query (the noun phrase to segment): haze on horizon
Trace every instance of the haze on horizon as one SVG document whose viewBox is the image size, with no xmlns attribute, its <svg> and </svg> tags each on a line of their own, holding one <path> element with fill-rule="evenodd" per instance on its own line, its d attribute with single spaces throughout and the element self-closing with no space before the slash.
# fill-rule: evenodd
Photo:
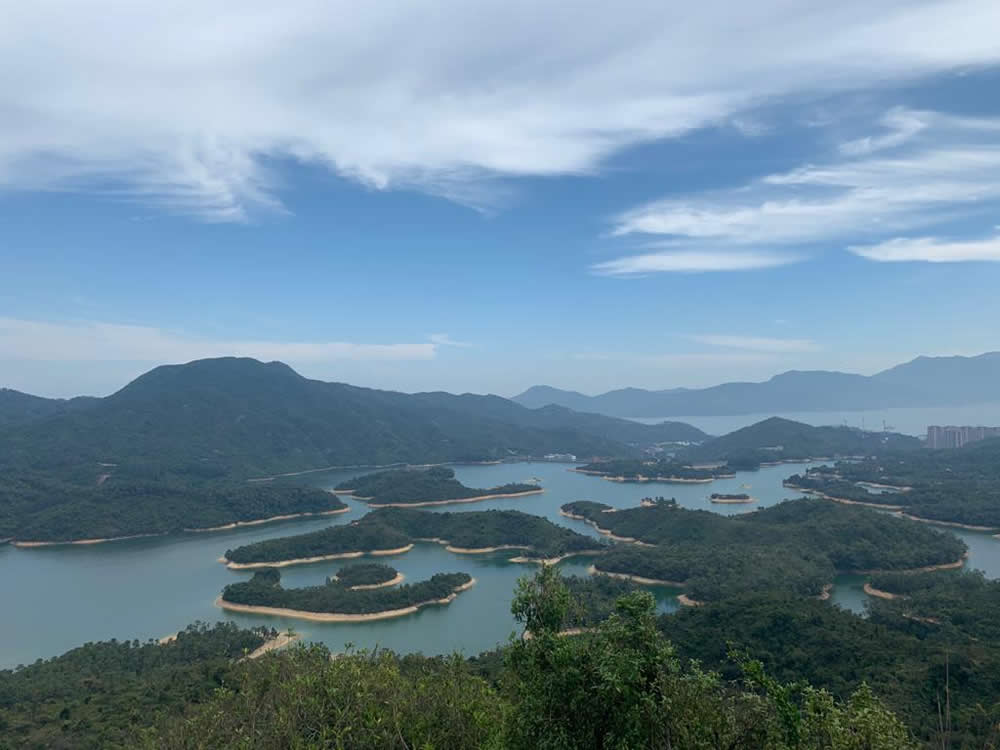
<svg viewBox="0 0 1000 750">
<path fill-rule="evenodd" d="M 511 396 L 537 383 L 594 394 L 626 386 L 660 389 L 763 380 L 790 369 L 872 374 L 920 355 L 973 355 L 998 349 L 995 321 L 1000 320 L 1000 99 L 1000 5 L 989 0 L 844 2 L 833 8 L 771 0 L 754 4 L 633 2 L 572 8 L 433 0 L 358 8 L 300 0 L 282 5 L 183 1 L 167 7 L 47 1 L 7 5 L 0 38 L 0 213 L 0 385 L 44 396 L 106 395 L 153 366 L 227 354 L 285 361 L 307 377 L 406 391 L 490 392 Z"/>
</svg>

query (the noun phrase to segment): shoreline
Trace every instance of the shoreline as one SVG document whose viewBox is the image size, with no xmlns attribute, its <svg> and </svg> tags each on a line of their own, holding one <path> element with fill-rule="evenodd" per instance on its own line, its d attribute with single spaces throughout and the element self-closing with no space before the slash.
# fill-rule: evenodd
<svg viewBox="0 0 1000 750">
<path fill-rule="evenodd" d="M 279 633 L 276 637 L 267 641 L 244 657 L 242 658 L 250 660 L 256 659 L 272 651 L 280 649 L 302 638 L 302 634 L 297 634 Z"/>
<path fill-rule="evenodd" d="M 685 594 L 682 593 L 676 597 L 679 603 L 684 606 L 693 607 L 697 607 L 704 606 L 706 602 L 699 601 L 691 598 Z"/>
<path fill-rule="evenodd" d="M 901 569 L 891 569 L 887 570 L 881 569 L 843 571 L 850 574 L 865 575 L 894 573 L 911 574 L 916 574 L 941 570 L 957 569 L 963 567 L 969 556 L 969 550 L 966 550 L 963 554 L 957 561 L 913 568 Z"/>
<path fill-rule="evenodd" d="M 610 572 L 597 569 L 595 565 L 591 565 L 588 569 L 589 575 L 602 575 L 614 578 L 630 581 L 638 584 L 662 586 L 676 588 L 682 588 L 685 584 L 681 582 L 670 581 L 662 579 L 655 579 L 631 574 Z"/>
<path fill-rule="evenodd" d="M 415 613 L 425 606 L 450 604 L 459 594 L 475 585 L 476 579 L 472 578 L 467 582 L 453 589 L 452 593 L 442 599 L 430 600 L 394 610 L 385 610 L 378 612 L 358 614 L 313 612 L 301 610 L 253 605 L 244 605 L 226 601 L 220 596 L 215 599 L 215 606 L 231 611 L 252 614 L 259 614 L 300 619 L 319 622 L 333 622 L 348 623 L 372 621 L 395 618 Z"/>
<path fill-rule="evenodd" d="M 682 484 L 697 484 L 710 483 L 715 481 L 716 477 L 706 478 L 700 478 L 664 477 L 660 476 L 652 477 L 646 477 L 642 475 L 637 475 L 636 477 L 614 476 L 610 476 L 602 474 L 597 474 L 605 480 L 622 483 L 659 483 Z"/>
<path fill-rule="evenodd" d="M 402 583 L 405 579 L 404 574 L 397 572 L 396 576 L 392 579 L 378 584 L 360 584 L 348 587 L 351 591 L 369 590 L 392 586 Z"/>
<path fill-rule="evenodd" d="M 414 545 L 411 543 L 406 546 L 387 550 L 355 551 L 336 553 L 305 558 L 299 558 L 277 561 L 238 563 L 230 561 L 224 557 L 220 557 L 218 561 L 225 564 L 230 570 L 243 570 L 272 567 L 279 568 L 302 564 L 310 564 L 329 560 L 342 559 L 351 559 L 361 557 L 367 554 L 374 556 L 385 556 L 405 553 L 411 550 Z"/>
<path fill-rule="evenodd" d="M 832 590 L 834 587 L 834 583 L 831 582 L 823 585 L 821 592 L 815 597 L 821 601 L 829 600 L 832 594 Z"/>
<path fill-rule="evenodd" d="M 996 535 L 998 527 L 994 526 L 984 526 L 960 523 L 958 522 L 944 521 L 933 519 L 929 519 L 905 513 L 901 510 L 897 514 L 899 517 L 924 523 L 964 529 L 974 531 L 987 532 Z"/>
<path fill-rule="evenodd" d="M 155 533 L 131 535 L 126 536 L 102 538 L 92 538 L 75 540 L 59 541 L 20 541 L 13 538 L 10 542 L 13 546 L 21 548 L 31 548 L 51 546 L 70 545 L 90 545 L 141 538 L 149 538 L 169 535 L 169 532 Z"/>
<path fill-rule="evenodd" d="M 590 525 L 599 533 L 615 541 L 635 544 L 639 546 L 652 547 L 657 546 L 635 538 L 619 536 L 608 530 L 601 527 L 594 521 L 586 517 L 564 511 L 561 508 L 559 512 L 562 516 L 575 520 L 580 520 Z M 619 509 L 610 509 L 602 512 L 615 512 Z"/>
<path fill-rule="evenodd" d="M 901 597 L 896 594 L 875 588 L 871 583 L 866 582 L 863 587 L 864 593 L 870 596 L 887 600 L 893 600 Z"/>
<path fill-rule="evenodd" d="M 721 498 L 710 498 L 710 502 L 714 504 L 722 504 L 726 505 L 739 504 L 752 504 L 758 501 L 756 498 L 750 497 L 743 499 Z"/>
<path fill-rule="evenodd" d="M 259 525 L 273 522 L 293 519 L 298 518 L 336 515 L 350 512 L 350 507 L 349 506 L 325 511 L 307 512 L 274 516 L 262 519 L 247 521 L 238 521 L 214 527 L 194 528 L 184 528 L 182 532 L 191 533 L 196 533 L 213 532 L 233 529 L 242 527 Z"/>
<path fill-rule="evenodd" d="M 543 487 L 537 489 L 514 493 L 504 493 L 492 494 L 446 500 L 424 501 L 409 503 L 392 502 L 388 503 L 376 503 L 368 502 L 371 498 L 363 498 L 352 496 L 356 499 L 365 501 L 372 508 L 408 508 L 436 506 L 454 504 L 468 503 L 500 498 L 513 498 L 544 493 Z"/>
<path fill-rule="evenodd" d="M 849 505 L 855 505 L 896 512 L 901 511 L 905 506 L 901 505 L 872 502 L 833 497 L 819 490 L 811 489 L 790 483 L 782 482 L 784 488 L 790 489 L 822 499 L 838 503 Z"/>
<path fill-rule="evenodd" d="M 558 556 L 550 558 L 535 558 L 523 556 L 512 557 L 508 561 L 513 563 L 526 564 L 554 565 L 566 559 L 576 556 L 586 556 L 600 554 L 604 550 L 580 550 L 582 551 L 571 552 Z"/>
</svg>

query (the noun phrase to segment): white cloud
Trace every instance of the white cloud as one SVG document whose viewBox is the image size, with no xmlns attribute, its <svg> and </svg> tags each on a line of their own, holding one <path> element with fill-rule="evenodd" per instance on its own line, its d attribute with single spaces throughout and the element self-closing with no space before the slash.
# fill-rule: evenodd
<svg viewBox="0 0 1000 750">
<path fill-rule="evenodd" d="M 792 339 L 746 336 L 730 335 L 691 335 L 691 339 L 707 345 L 721 347 L 763 352 L 786 353 L 815 352 L 821 349 L 815 341 L 808 339 Z"/>
<path fill-rule="evenodd" d="M 852 141 L 842 148 L 838 158 L 825 164 L 813 164 L 765 177 L 735 188 L 652 202 L 624 213 L 616 220 L 615 235 L 643 234 L 663 237 L 662 243 L 711 253 L 761 245 L 806 245 L 900 235 L 962 217 L 973 217 L 995 211 L 1000 197 L 1000 148 L 996 140 L 1000 119 L 957 118 L 937 113 L 893 109 L 885 120 L 894 130 L 890 135 Z"/>
<path fill-rule="evenodd" d="M 600 275 L 615 276 L 633 276 L 659 272 L 704 272 L 737 271 L 776 267 L 796 262 L 799 258 L 793 254 L 756 251 L 668 251 L 627 256 L 593 265 L 590 270 Z"/>
<path fill-rule="evenodd" d="M 469 342 L 457 341 L 451 338 L 448 334 L 442 333 L 436 333 L 428 336 L 429 340 L 434 344 L 440 346 L 449 346 L 453 347 L 466 348 L 472 346 Z"/>
<path fill-rule="evenodd" d="M 855 254 L 873 261 L 886 262 L 907 262 L 920 261 L 934 263 L 981 261 L 1000 262 L 1000 236 L 979 240 L 961 240 L 951 241 L 933 237 L 907 238 L 897 238 L 869 246 L 852 246 L 848 249 Z"/>
<path fill-rule="evenodd" d="M 0 318 L 0 360 L 59 361 L 139 361 L 159 363 L 170 362 L 174 363 L 219 356 L 240 356 L 268 360 L 307 363 L 350 360 L 359 361 L 427 360 L 434 358 L 439 342 L 384 344 L 363 344 L 335 341 L 280 342 L 276 341 L 209 339 L 171 332 L 159 328 L 89 321 L 68 323 L 55 323 L 7 318 Z"/>
<path fill-rule="evenodd" d="M 872 87 L 967 65 L 994 64 L 1000 59 L 994 31 L 1000 24 L 1000 6 L 994 0 L 842 1 L 835 8 L 785 0 L 738 4 L 720 0 L 667 4 L 653 0 L 576 4 L 492 0 L 353 3 L 312 0 L 267 1 L 179 0 L 167 4 L 95 0 L 5 0 L 0 40 L 0 185 L 15 190 L 95 190 L 161 204 L 170 210 L 222 221 L 241 220 L 254 210 L 280 210 L 280 162 L 285 159 L 316 165 L 377 188 L 409 187 L 480 206 L 497 199 L 489 177 L 591 173 L 620 148 L 710 125 L 752 123 L 754 106 L 771 97 Z"/>
</svg>

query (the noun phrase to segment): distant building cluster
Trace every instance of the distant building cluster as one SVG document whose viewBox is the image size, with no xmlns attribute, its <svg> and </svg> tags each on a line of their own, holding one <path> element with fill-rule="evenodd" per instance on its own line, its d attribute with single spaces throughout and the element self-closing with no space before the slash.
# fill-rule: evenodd
<svg viewBox="0 0 1000 750">
<path fill-rule="evenodd" d="M 561 462 L 576 462 L 577 458 L 575 454 L 565 453 L 554 453 L 545 455 L 544 459 L 548 461 Z"/>
<path fill-rule="evenodd" d="M 1000 427 L 968 426 L 929 426 L 927 430 L 927 447 L 932 449 L 959 448 L 970 443 L 993 437 L 1000 437 Z"/>
</svg>

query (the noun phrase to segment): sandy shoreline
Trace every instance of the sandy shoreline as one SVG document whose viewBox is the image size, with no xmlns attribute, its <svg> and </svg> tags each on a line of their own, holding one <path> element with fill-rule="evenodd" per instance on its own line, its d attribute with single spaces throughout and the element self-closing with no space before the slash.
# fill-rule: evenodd
<svg viewBox="0 0 1000 750">
<path fill-rule="evenodd" d="M 722 498 L 710 498 L 710 502 L 714 504 L 752 504 L 758 501 L 755 498 L 751 497 L 744 499 Z"/>
<path fill-rule="evenodd" d="M 900 511 L 897 515 L 910 520 L 937 525 L 949 527 L 960 528 L 968 530 L 995 533 L 998 527 L 990 526 L 983 526 L 930 519 L 920 517 L 908 514 Z"/>
<path fill-rule="evenodd" d="M 782 485 L 784 488 L 791 489 L 819 498 L 846 505 L 854 505 L 890 511 L 901 511 L 904 506 L 895 504 L 891 504 L 853 500 L 842 498 L 833 497 L 821 491 L 803 487 L 783 481 Z"/>
<path fill-rule="evenodd" d="M 279 633 L 276 637 L 267 641 L 256 649 L 243 658 L 252 660 L 260 657 L 272 651 L 280 649 L 302 638 L 302 636 L 298 634 Z"/>
<path fill-rule="evenodd" d="M 231 562 L 224 557 L 219 558 L 229 569 L 238 570 L 273 567 L 278 568 L 302 564 L 308 564 L 330 560 L 341 559 L 351 559 L 361 557 L 365 555 L 378 556 L 384 556 L 402 554 L 412 549 L 414 545 L 412 543 L 401 547 L 387 550 L 355 551 L 278 561 L 242 563 Z"/>
<path fill-rule="evenodd" d="M 638 584 L 649 585 L 665 586 L 677 588 L 681 588 L 686 584 L 679 582 L 649 578 L 636 575 L 621 573 L 610 572 L 597 569 L 595 565 L 591 565 L 588 569 L 589 575 L 601 575 L 633 582 Z"/>
<path fill-rule="evenodd" d="M 406 579 L 403 573 L 397 573 L 393 579 L 381 583 L 373 584 L 361 584 L 349 587 L 349 589 L 354 591 L 375 589 L 392 586 L 402 583 Z"/>
<path fill-rule="evenodd" d="M 695 478 L 667 477 L 660 476 L 652 477 L 647 477 L 639 474 L 635 477 L 613 476 L 600 475 L 604 480 L 622 483 L 660 483 L 683 484 L 697 484 L 710 483 L 715 481 L 715 477 L 694 479 Z"/>
<path fill-rule="evenodd" d="M 685 594 L 681 594 L 676 597 L 678 601 L 682 606 L 696 607 L 703 606 L 705 603 L 691 598 Z"/>
<path fill-rule="evenodd" d="M 846 572 L 853 574 L 866 575 L 886 573 L 894 573 L 913 574 L 961 568 L 965 563 L 969 555 L 969 550 L 965 551 L 958 561 L 914 568 L 890 570 L 855 570 Z"/>
<path fill-rule="evenodd" d="M 640 546 L 651 547 L 657 546 L 635 538 L 616 535 L 612 532 L 599 526 L 596 522 L 586 517 L 564 511 L 561 508 L 559 512 L 562 516 L 575 520 L 579 520 L 589 524 L 599 533 L 615 541 L 630 543 Z M 616 512 L 617 509 L 610 509 L 602 512 Z"/>
<path fill-rule="evenodd" d="M 248 521 L 238 521 L 219 526 L 200 528 L 186 528 L 182 531 L 193 533 L 213 532 L 233 529 L 242 527 L 259 525 L 273 522 L 293 519 L 297 518 L 334 515 L 350 512 L 350 507 L 346 507 L 325 511 L 309 512 L 281 515 L 260 519 Z"/>
<path fill-rule="evenodd" d="M 893 593 L 878 589 L 871 585 L 870 583 L 866 582 L 863 587 L 864 593 L 870 596 L 888 600 L 899 598 L 899 595 L 893 594 Z"/>
<path fill-rule="evenodd" d="M 156 533 L 154 534 L 141 534 L 117 537 L 84 539 L 67 541 L 22 541 L 14 540 L 10 542 L 14 547 L 24 548 L 29 548 L 66 545 L 89 545 L 134 539 L 155 537 L 169 535 L 166 533 Z"/>
<path fill-rule="evenodd" d="M 324 613 L 273 607 L 238 604 L 226 601 L 220 596 L 215 601 L 215 605 L 221 608 L 237 612 L 278 616 L 321 622 L 335 622 L 346 623 L 363 622 L 394 618 L 416 613 L 422 607 L 434 605 L 446 605 L 453 601 L 459 593 L 470 588 L 477 582 L 473 577 L 466 583 L 454 588 L 452 593 L 445 598 L 423 602 L 403 608 L 378 612 L 359 614 Z"/>
<path fill-rule="evenodd" d="M 524 564 L 554 565 L 566 559 L 577 556 L 582 556 L 600 554 L 604 550 L 598 550 L 584 550 L 567 553 L 559 556 L 548 558 L 536 558 L 524 556 L 518 556 L 509 559 L 509 562 Z"/>
<path fill-rule="evenodd" d="M 832 590 L 834 586 L 834 583 L 828 583 L 823 585 L 821 592 L 816 598 L 822 601 L 830 600 Z"/>
<path fill-rule="evenodd" d="M 468 503 L 501 498 L 513 498 L 531 495 L 540 494 L 544 492 L 543 487 L 538 489 L 514 493 L 504 493 L 492 494 L 463 498 L 445 500 L 429 501 L 424 501 L 413 503 L 376 503 L 368 502 L 369 507 L 374 508 L 385 508 L 389 507 L 404 508 L 424 507 Z M 355 499 L 364 500 L 368 499 L 355 497 Z"/>
</svg>

